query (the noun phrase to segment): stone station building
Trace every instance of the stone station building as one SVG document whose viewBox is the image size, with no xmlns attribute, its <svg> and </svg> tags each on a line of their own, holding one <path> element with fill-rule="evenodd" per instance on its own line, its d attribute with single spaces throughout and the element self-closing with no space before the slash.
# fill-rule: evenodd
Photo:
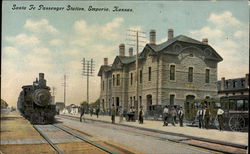
<svg viewBox="0 0 250 154">
<path fill-rule="evenodd" d="M 106 111 L 110 110 L 113 103 L 116 107 L 121 106 L 127 111 L 131 106 L 137 109 L 142 105 L 144 110 L 147 113 L 151 106 L 158 105 L 180 105 L 184 107 L 184 102 L 193 99 L 202 99 L 208 97 L 215 97 L 217 94 L 217 89 L 216 85 L 217 79 L 217 64 L 224 59 L 208 44 L 208 39 L 203 39 L 202 41 L 198 41 L 183 35 L 181 35 L 174 37 L 174 33 L 172 29 L 168 29 L 168 40 L 160 44 L 156 44 L 156 30 L 150 30 L 150 41 L 138 55 L 138 71 L 136 68 L 136 55 L 133 54 L 133 48 L 129 48 L 129 55 L 125 57 L 125 45 L 120 43 L 119 50 L 119 54 L 111 65 L 108 65 L 108 59 L 104 57 L 104 65 L 101 66 L 98 74 L 101 78 L 101 90 L 100 95 L 101 107 Z"/>
</svg>

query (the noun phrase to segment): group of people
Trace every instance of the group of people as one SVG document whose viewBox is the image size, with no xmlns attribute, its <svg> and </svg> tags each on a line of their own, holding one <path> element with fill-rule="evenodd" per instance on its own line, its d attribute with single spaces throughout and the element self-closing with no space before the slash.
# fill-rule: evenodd
<svg viewBox="0 0 250 154">
<path fill-rule="evenodd" d="M 183 127 L 184 111 L 182 107 L 177 108 L 174 106 L 166 105 L 163 110 L 162 116 L 163 120 L 163 126 L 168 126 L 169 121 L 174 127 L 176 123 L 177 124 L 178 124 L 177 119 L 178 116 L 180 127 Z M 208 107 L 206 106 L 204 106 L 199 107 L 196 115 L 198 119 L 199 123 L 199 128 L 204 128 L 208 129 L 211 115 L 211 113 Z M 119 123 L 123 122 L 124 112 L 124 111 L 121 105 L 117 108 L 116 109 L 114 105 L 112 105 L 111 112 L 111 119 L 112 123 L 115 123 L 115 117 L 117 113 L 115 112 L 118 112 L 119 118 Z M 223 128 L 223 115 L 224 111 L 223 111 L 220 106 L 217 112 L 217 117 L 219 124 L 219 129 L 222 130 Z M 130 109 L 128 113 L 127 112 L 128 117 L 128 121 L 135 121 L 134 117 L 135 115 L 135 111 L 133 107 L 130 107 Z M 143 124 L 144 114 L 143 107 L 141 106 L 139 111 L 138 114 L 138 120 L 139 124 Z M 83 118 L 85 122 L 84 114 L 86 109 L 82 106 L 80 108 L 81 115 L 80 116 L 81 123 Z M 100 110 L 99 108 L 95 108 L 95 113 L 97 117 L 98 118 Z M 94 113 L 93 108 L 90 108 L 90 114 L 92 117 L 93 111 Z"/>
<path fill-rule="evenodd" d="M 211 113 L 208 107 L 207 106 L 203 107 L 204 106 L 200 107 L 199 108 L 197 112 L 197 116 L 199 123 L 199 128 L 204 128 L 208 129 L 209 127 L 210 120 L 211 114 Z M 217 116 L 219 124 L 219 130 L 221 131 L 223 128 L 223 115 L 224 111 L 223 111 L 220 106 L 217 111 Z"/>
<path fill-rule="evenodd" d="M 184 113 L 183 109 L 181 106 L 178 110 L 176 107 L 172 106 L 170 106 L 166 105 L 163 110 L 163 126 L 168 126 L 168 124 L 169 120 L 174 127 L 176 123 L 177 124 L 178 124 L 177 119 L 177 115 L 179 119 L 180 126 L 183 127 L 183 123 Z"/>
<path fill-rule="evenodd" d="M 130 109 L 128 113 L 127 112 L 128 120 L 129 121 L 135 121 L 135 111 L 134 107 L 130 107 Z M 124 111 L 122 107 L 123 106 L 119 106 L 117 111 L 118 111 L 119 118 L 119 122 L 120 124 L 123 120 L 124 115 Z M 143 124 L 143 120 L 144 114 L 143 107 L 140 107 L 139 113 L 139 117 L 138 122 L 139 120 L 139 124 Z M 116 110 L 114 105 L 112 105 L 111 114 L 111 119 L 112 123 L 115 123 Z"/>
</svg>

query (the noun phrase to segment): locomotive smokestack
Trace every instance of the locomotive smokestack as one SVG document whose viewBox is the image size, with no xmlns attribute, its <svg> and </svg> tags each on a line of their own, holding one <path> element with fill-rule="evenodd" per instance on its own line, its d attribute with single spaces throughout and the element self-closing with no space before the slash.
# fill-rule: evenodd
<svg viewBox="0 0 250 154">
<path fill-rule="evenodd" d="M 43 79 L 44 79 L 44 73 L 39 73 L 39 81 Z"/>
</svg>

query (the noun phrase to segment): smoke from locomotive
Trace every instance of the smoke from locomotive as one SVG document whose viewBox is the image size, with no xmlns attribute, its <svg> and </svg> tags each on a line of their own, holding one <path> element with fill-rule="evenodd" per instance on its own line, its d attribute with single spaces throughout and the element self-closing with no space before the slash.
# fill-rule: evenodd
<svg viewBox="0 0 250 154">
<path fill-rule="evenodd" d="M 19 96 L 18 98 L 17 107 L 22 116 L 23 116 L 27 119 L 33 124 L 49 124 L 54 122 L 54 117 L 56 113 L 55 105 L 53 104 L 52 103 L 52 98 L 50 92 L 50 88 L 46 85 L 46 81 L 44 78 L 44 73 L 39 73 L 39 79 L 36 78 L 36 81 L 33 82 L 33 85 L 27 85 L 23 86 Z"/>
</svg>

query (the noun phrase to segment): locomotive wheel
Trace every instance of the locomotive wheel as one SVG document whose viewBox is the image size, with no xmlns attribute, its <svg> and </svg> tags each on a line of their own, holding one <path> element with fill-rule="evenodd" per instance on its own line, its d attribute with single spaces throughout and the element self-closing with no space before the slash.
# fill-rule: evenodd
<svg viewBox="0 0 250 154">
<path fill-rule="evenodd" d="M 236 115 L 238 114 L 231 116 L 229 120 L 229 126 L 232 131 L 239 131 L 243 130 L 243 129 L 245 126 L 245 119 L 240 115 Z"/>
</svg>

